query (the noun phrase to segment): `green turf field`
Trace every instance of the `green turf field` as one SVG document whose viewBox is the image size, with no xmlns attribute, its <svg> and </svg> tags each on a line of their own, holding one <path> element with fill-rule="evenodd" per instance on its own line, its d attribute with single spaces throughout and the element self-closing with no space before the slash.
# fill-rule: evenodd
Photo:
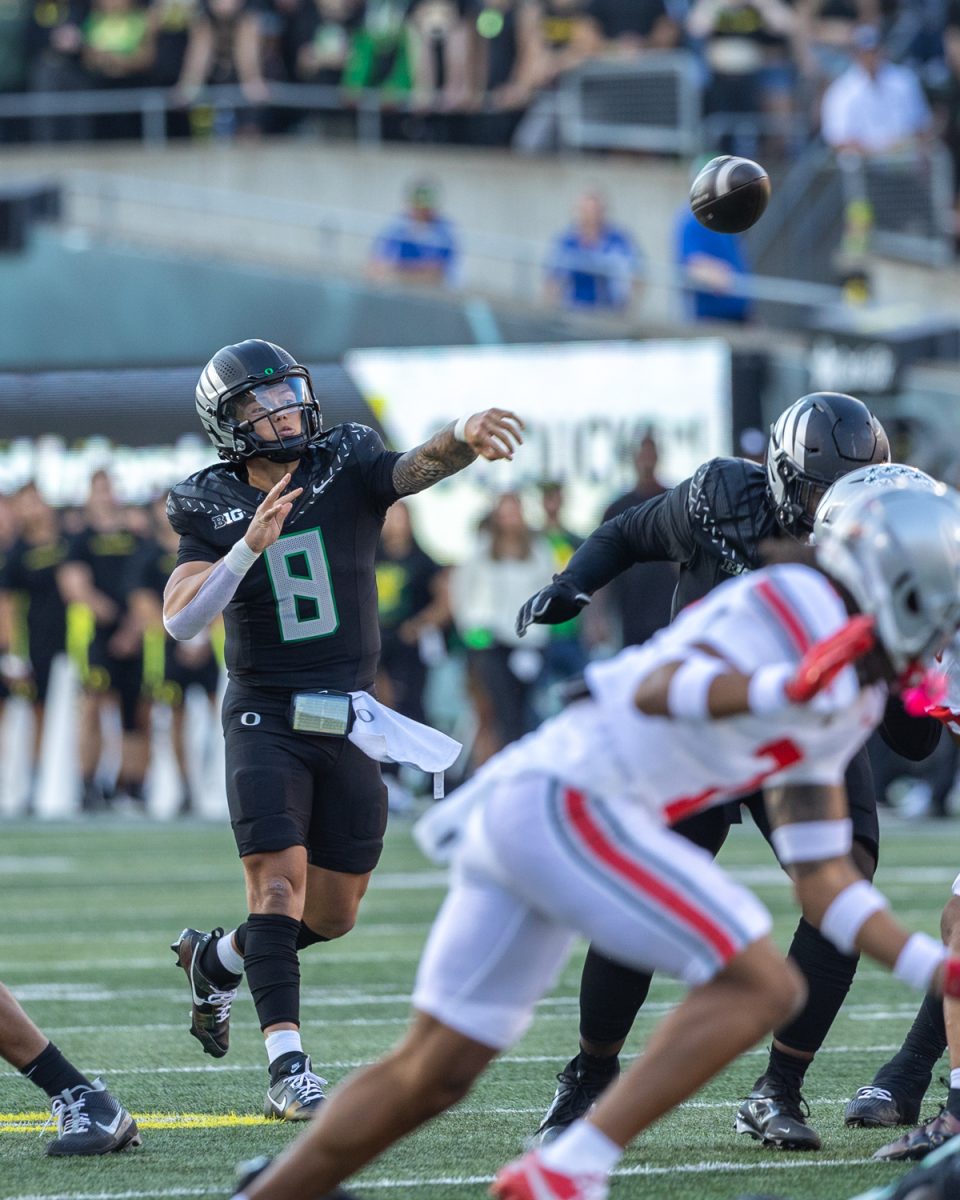
<svg viewBox="0 0 960 1200">
<path fill-rule="evenodd" d="M 240 872 L 227 824 L 118 824 L 103 821 L 69 825 L 9 824 L 0 827 L 0 881 L 5 919 L 0 937 L 0 974 L 40 1025 L 82 1069 L 103 1075 L 141 1122 L 145 1145 L 137 1151 L 90 1161 L 44 1158 L 42 1094 L 11 1069 L 4 1070 L 0 1122 L 0 1198 L 147 1200 L 160 1197 L 229 1196 L 235 1161 L 282 1147 L 296 1130 L 260 1118 L 265 1082 L 265 1062 L 249 996 L 243 993 L 234 1011 L 230 1055 L 218 1064 L 187 1033 L 188 995 L 167 946 L 183 925 L 234 924 L 245 915 Z M 886 1138 L 882 1132 L 846 1131 L 841 1120 L 843 1102 L 898 1042 L 917 1006 L 913 993 L 866 963 L 824 1050 L 809 1075 L 806 1092 L 825 1145 L 820 1154 L 789 1157 L 732 1134 L 733 1107 L 761 1070 L 764 1055 L 757 1049 L 642 1140 L 625 1158 L 613 1195 L 638 1200 L 725 1200 L 748 1190 L 838 1200 L 893 1177 L 898 1169 L 865 1161 Z M 303 954 L 304 1040 L 319 1072 L 333 1081 L 390 1046 L 404 1028 L 418 954 L 442 893 L 442 876 L 420 858 L 404 825 L 395 825 L 354 933 Z M 528 1037 L 491 1070 L 461 1107 L 396 1148 L 358 1179 L 359 1194 L 428 1200 L 480 1198 L 494 1169 L 517 1153 L 553 1092 L 553 1077 L 576 1047 L 579 953 L 543 1005 Z M 937 822 L 911 827 L 887 823 L 879 882 L 907 923 L 933 933 L 960 855 L 957 826 Z M 777 917 L 777 939 L 786 948 L 795 920 L 791 898 L 763 843 L 749 827 L 733 833 L 722 860 L 758 891 Z M 657 1016 L 681 993 L 675 985 L 658 982 L 628 1048 L 637 1052 Z M 944 1091 L 935 1083 L 931 1103 Z"/>
</svg>

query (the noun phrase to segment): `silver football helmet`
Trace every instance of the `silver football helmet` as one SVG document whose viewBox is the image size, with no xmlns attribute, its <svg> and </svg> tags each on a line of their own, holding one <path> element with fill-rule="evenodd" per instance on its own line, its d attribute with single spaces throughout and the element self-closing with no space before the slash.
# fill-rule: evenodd
<svg viewBox="0 0 960 1200">
<path fill-rule="evenodd" d="M 873 617 L 877 640 L 901 680 L 942 650 L 960 625 L 960 494 L 942 484 L 920 487 L 905 481 L 879 489 L 860 486 L 831 522 L 824 524 L 815 545 L 816 561 L 823 571 L 851 595 L 859 611 Z"/>
<path fill-rule="evenodd" d="M 843 476 L 831 485 L 824 494 L 816 510 L 814 522 L 814 543 L 821 536 L 825 526 L 833 523 L 850 500 L 860 495 L 864 489 L 878 489 L 900 486 L 913 486 L 928 490 L 935 490 L 939 484 L 932 476 L 913 466 L 897 463 L 880 463 L 862 467 Z"/>
</svg>

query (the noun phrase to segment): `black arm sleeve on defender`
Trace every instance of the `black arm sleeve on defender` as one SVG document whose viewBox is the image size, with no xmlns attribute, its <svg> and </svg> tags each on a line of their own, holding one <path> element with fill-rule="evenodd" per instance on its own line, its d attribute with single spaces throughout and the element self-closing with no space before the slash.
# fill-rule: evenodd
<svg viewBox="0 0 960 1200">
<path fill-rule="evenodd" d="M 888 699 L 883 720 L 879 729 L 882 738 L 893 751 L 912 761 L 920 761 L 929 756 L 937 746 L 943 730 L 942 722 L 930 717 L 913 717 L 907 714 L 898 698 L 892 696 Z"/>
<path fill-rule="evenodd" d="M 574 582 L 578 589 L 591 595 L 635 563 L 665 561 L 680 563 L 686 562 L 694 553 L 695 541 L 688 511 L 688 496 L 690 480 L 686 480 L 675 487 L 623 513 L 598 527 L 577 550 L 561 574 Z"/>
</svg>

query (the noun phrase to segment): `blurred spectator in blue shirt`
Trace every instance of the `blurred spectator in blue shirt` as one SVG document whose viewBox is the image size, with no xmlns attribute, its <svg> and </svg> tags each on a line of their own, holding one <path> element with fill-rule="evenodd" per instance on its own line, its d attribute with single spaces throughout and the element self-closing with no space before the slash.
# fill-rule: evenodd
<svg viewBox="0 0 960 1200">
<path fill-rule="evenodd" d="M 458 264 L 458 250 L 454 228 L 451 222 L 436 211 L 437 189 L 430 181 L 421 180 L 413 184 L 408 192 L 408 210 L 390 222 L 375 241 L 368 270 L 372 278 L 382 281 L 429 284 L 434 285 L 453 285 Z"/>
<path fill-rule="evenodd" d="M 750 274 L 741 239 L 738 235 L 723 234 L 702 226 L 685 204 L 678 215 L 675 230 L 675 262 L 693 285 L 683 288 L 685 310 L 690 319 L 695 320 L 747 323 L 752 319 L 752 301 L 735 291 L 736 283 Z"/>
<path fill-rule="evenodd" d="M 628 232 L 608 221 L 604 199 L 598 192 L 586 192 L 578 201 L 574 223 L 554 240 L 546 265 L 548 298 L 554 303 L 569 309 L 590 309 L 627 310 L 637 290 L 643 263 L 642 255 Z"/>
</svg>

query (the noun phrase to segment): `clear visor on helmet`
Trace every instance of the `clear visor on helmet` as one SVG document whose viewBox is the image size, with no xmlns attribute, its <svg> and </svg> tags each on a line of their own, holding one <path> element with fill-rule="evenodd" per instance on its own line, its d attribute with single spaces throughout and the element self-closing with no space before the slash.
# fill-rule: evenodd
<svg viewBox="0 0 960 1200">
<path fill-rule="evenodd" d="M 223 417 L 237 422 L 241 432 L 251 432 L 262 442 L 283 442 L 302 437 L 306 432 L 304 406 L 313 401 L 307 382 L 303 377 L 291 376 L 277 381 L 263 383 L 227 401 L 223 406 Z"/>
</svg>

